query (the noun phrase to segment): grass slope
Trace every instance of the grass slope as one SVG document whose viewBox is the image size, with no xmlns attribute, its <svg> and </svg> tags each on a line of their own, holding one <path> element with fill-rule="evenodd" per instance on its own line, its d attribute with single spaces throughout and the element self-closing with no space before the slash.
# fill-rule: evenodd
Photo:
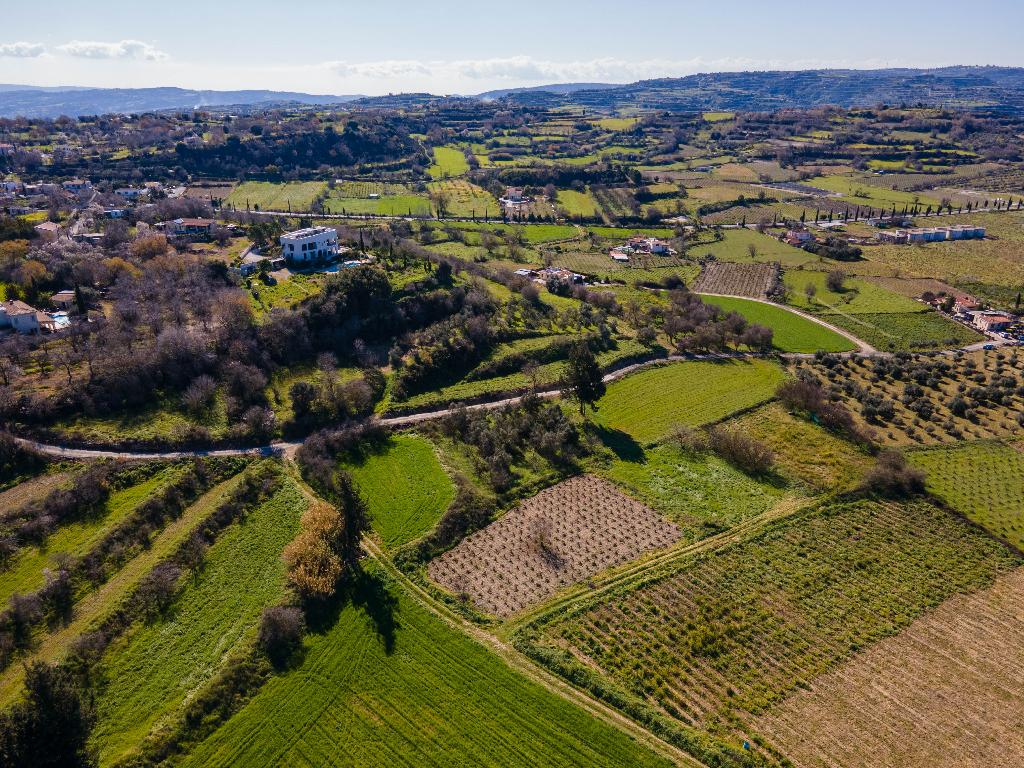
<svg viewBox="0 0 1024 768">
<path fill-rule="evenodd" d="M 294 482 L 290 480 L 271 498 L 250 513 L 241 524 L 232 525 L 210 549 L 204 567 L 195 579 L 187 581 L 185 589 L 173 606 L 168 619 L 138 626 L 110 649 L 103 671 L 107 684 L 97 700 L 98 721 L 92 739 L 99 752 L 101 764 L 109 764 L 121 758 L 154 727 L 167 722 L 191 694 L 214 676 L 221 665 L 238 645 L 254 637 L 262 609 L 279 601 L 285 587 L 285 569 L 279 554 L 297 531 L 299 517 L 307 502 Z"/>
<path fill-rule="evenodd" d="M 309 211 L 314 199 L 327 188 L 326 182 L 294 182 L 280 183 L 251 181 L 242 183 L 234 189 L 225 202 L 239 209 L 245 209 L 247 204 L 253 209 L 257 207 L 261 210 L 290 210 L 296 212 Z"/>
<path fill-rule="evenodd" d="M 678 524 L 695 540 L 767 511 L 782 497 L 782 491 L 772 486 L 752 479 L 714 455 L 692 456 L 670 445 L 661 445 L 644 453 L 638 460 L 615 460 L 602 474 L 625 487 L 630 493 Z"/>
<path fill-rule="evenodd" d="M 775 348 L 783 352 L 810 353 L 818 351 L 837 352 L 851 351 L 857 348 L 853 342 L 829 329 L 780 307 L 743 299 L 701 296 L 706 302 L 719 306 L 726 311 L 736 311 L 750 322 L 766 326 L 773 330 L 773 341 Z"/>
<path fill-rule="evenodd" d="M 432 528 L 454 498 L 454 486 L 439 463 L 432 444 L 425 439 L 416 436 L 398 435 L 392 439 L 384 452 L 370 455 L 362 463 L 349 468 L 368 507 L 373 527 L 388 550 L 418 538 Z"/>
<path fill-rule="evenodd" d="M 270 680 L 249 704 L 191 753 L 183 764 L 211 768 L 218 766 L 400 766 L 649 766 L 666 764 L 621 733 L 597 721 L 545 689 L 521 677 L 477 643 L 444 624 L 390 584 L 379 583 L 371 598 L 376 622 L 361 607 L 347 606 L 331 629 L 309 641 L 303 663 L 296 670 Z M 390 618 L 384 609 L 389 603 L 394 613 Z"/>
<path fill-rule="evenodd" d="M 88 594 L 74 605 L 72 623 L 44 637 L 38 644 L 32 656 L 25 661 L 38 660 L 52 662 L 59 660 L 78 637 L 90 630 L 121 602 L 157 564 L 175 550 L 241 481 L 243 475 L 239 474 L 208 491 L 179 517 L 151 539 L 150 547 L 129 562 L 100 588 Z M 0 707 L 8 705 L 19 690 L 23 679 L 23 665 L 12 665 L 0 674 Z"/>
<path fill-rule="evenodd" d="M 22 548 L 0 575 L 0 602 L 5 603 L 14 593 L 35 591 L 45 583 L 43 569 L 49 567 L 53 558 L 60 552 L 78 556 L 83 555 L 109 531 L 131 513 L 140 504 L 179 476 L 181 467 L 169 467 L 135 486 L 115 491 L 109 497 L 102 513 L 91 518 L 76 521 L 63 526 L 53 533 L 41 547 L 29 546 Z"/>
<path fill-rule="evenodd" d="M 595 420 L 608 429 L 623 431 L 644 445 L 655 442 L 667 436 L 675 424 L 702 425 L 717 421 L 732 413 L 771 399 L 778 385 L 785 377 L 781 368 L 770 362 L 755 361 L 699 361 L 671 364 L 642 371 L 609 385 L 606 395 L 601 399 Z"/>
</svg>

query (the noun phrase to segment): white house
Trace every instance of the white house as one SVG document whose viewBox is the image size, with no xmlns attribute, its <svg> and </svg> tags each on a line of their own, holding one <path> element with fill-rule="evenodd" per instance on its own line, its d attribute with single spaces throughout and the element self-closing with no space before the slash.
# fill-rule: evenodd
<svg viewBox="0 0 1024 768">
<path fill-rule="evenodd" d="M 148 192 L 149 191 L 143 188 L 126 187 L 124 188 L 119 188 L 115 190 L 115 194 L 129 201 L 135 200 Z"/>
<path fill-rule="evenodd" d="M 73 179 L 65 182 L 62 185 L 64 190 L 72 194 L 79 195 L 92 192 L 92 186 L 91 181 L 80 179 Z"/>
<path fill-rule="evenodd" d="M 19 300 L 9 300 L 0 303 L 0 327 L 11 327 L 14 331 L 24 334 L 37 333 L 40 329 L 38 314 L 42 314 L 29 305 Z"/>
<path fill-rule="evenodd" d="M 280 243 L 282 247 L 282 256 L 292 262 L 303 262 L 329 260 L 337 258 L 339 251 L 337 230 L 322 226 L 316 226 L 283 234 L 280 238 Z"/>
<path fill-rule="evenodd" d="M 47 221 L 36 225 L 34 228 L 38 235 L 44 240 L 48 242 L 54 241 L 58 238 L 60 231 L 59 225 L 54 222 Z"/>
</svg>

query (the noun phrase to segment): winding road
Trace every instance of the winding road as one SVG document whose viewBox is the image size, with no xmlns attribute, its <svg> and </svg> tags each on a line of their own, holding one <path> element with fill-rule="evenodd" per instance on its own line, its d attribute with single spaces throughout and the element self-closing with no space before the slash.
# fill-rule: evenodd
<svg viewBox="0 0 1024 768">
<path fill-rule="evenodd" d="M 167 451 L 132 451 L 113 448 L 100 448 L 88 449 L 45 443 L 15 436 L 15 440 L 22 445 L 44 455 L 69 459 L 160 459 L 171 460 L 195 457 L 244 456 L 281 456 L 292 459 L 304 441 L 279 441 L 264 445 L 244 448 L 202 449 Z M 388 427 L 401 428 L 446 417 L 463 407 L 467 410 L 484 410 L 501 408 L 521 402 L 526 395 L 517 395 L 474 404 L 456 403 L 437 410 L 380 418 L 380 423 Z M 705 296 L 740 299 L 757 302 L 784 309 L 846 338 L 857 346 L 857 352 L 840 353 L 841 356 L 886 356 L 892 353 L 880 351 L 849 332 L 808 313 L 763 299 L 723 294 L 701 293 Z M 604 383 L 610 383 L 642 369 L 671 363 L 704 359 L 710 360 L 762 358 L 764 354 L 736 352 L 727 354 L 705 355 L 674 355 L 630 364 L 608 372 L 603 377 Z M 962 348 L 963 351 L 976 351 L 988 345 L 1002 346 L 1009 342 L 994 339 L 984 341 Z M 813 354 L 797 353 L 783 353 L 781 357 L 789 359 L 813 359 Z M 538 397 L 548 399 L 560 396 L 560 390 L 548 390 L 536 393 Z M 961 350 L 945 350 L 950 354 Z"/>
</svg>

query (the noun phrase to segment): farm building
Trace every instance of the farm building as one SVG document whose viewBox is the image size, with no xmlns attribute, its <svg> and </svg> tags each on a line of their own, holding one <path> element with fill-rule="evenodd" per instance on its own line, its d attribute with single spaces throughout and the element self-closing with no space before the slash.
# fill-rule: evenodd
<svg viewBox="0 0 1024 768">
<path fill-rule="evenodd" d="M 71 194 L 80 195 L 92 192 L 92 186 L 91 181 L 82 179 L 73 179 L 68 181 L 63 182 L 62 186 L 65 191 Z"/>
<path fill-rule="evenodd" d="M 292 262 L 306 262 L 318 260 L 332 260 L 338 257 L 339 252 L 337 231 L 332 228 L 321 226 L 316 226 L 283 234 L 280 238 L 283 257 Z"/>
<path fill-rule="evenodd" d="M 881 242 L 896 244 L 919 244 L 951 240 L 984 239 L 986 232 L 986 228 L 966 225 L 958 225 L 946 227 L 920 228 L 905 230 L 896 230 L 878 233 L 878 238 Z"/>
<path fill-rule="evenodd" d="M 612 259 L 618 261 L 629 261 L 629 257 L 634 254 L 674 255 L 675 251 L 665 242 L 656 238 L 632 237 L 626 244 L 613 248 L 609 253 Z"/>
<path fill-rule="evenodd" d="M 285 258 L 279 258 L 273 259 L 263 255 L 250 252 L 244 256 L 235 271 L 243 277 L 248 277 L 260 271 L 261 265 L 266 264 L 268 270 L 282 269 L 285 265 Z"/>
<path fill-rule="evenodd" d="M 16 332 L 24 334 L 35 333 L 39 331 L 38 313 L 36 309 L 19 300 L 9 300 L 0 303 L 0 327 L 11 328 Z"/>
<path fill-rule="evenodd" d="M 170 235 L 177 237 L 192 238 L 202 238 L 211 236 L 214 224 L 213 219 L 197 218 L 180 218 L 166 224 L 165 227 Z"/>
<path fill-rule="evenodd" d="M 978 312 L 974 314 L 974 324 L 981 330 L 987 332 L 1001 331 L 1005 330 L 1015 323 L 1015 318 L 999 312 L 987 311 L 983 312 Z"/>
<path fill-rule="evenodd" d="M 787 244 L 800 247 L 806 244 L 814 242 L 815 238 L 813 234 L 804 230 L 789 230 L 783 238 Z"/>
<path fill-rule="evenodd" d="M 75 290 L 63 290 L 54 294 L 50 299 L 50 303 L 62 310 L 69 311 L 73 309 L 76 305 Z"/>
<path fill-rule="evenodd" d="M 35 226 L 34 228 L 38 235 L 44 240 L 48 242 L 51 242 L 57 239 L 60 229 L 58 225 L 54 222 L 44 222 Z"/>
</svg>

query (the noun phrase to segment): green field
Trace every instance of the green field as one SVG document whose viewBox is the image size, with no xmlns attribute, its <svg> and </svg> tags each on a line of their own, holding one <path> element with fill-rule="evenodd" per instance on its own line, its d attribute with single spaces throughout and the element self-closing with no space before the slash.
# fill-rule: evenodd
<svg viewBox="0 0 1024 768">
<path fill-rule="evenodd" d="M 607 469 L 599 471 L 610 479 L 624 486 L 628 492 L 678 524 L 690 538 L 695 540 L 767 511 L 781 498 L 783 492 L 779 488 L 751 479 L 715 455 L 691 455 L 674 446 L 666 444 L 647 450 L 638 460 L 616 459 Z"/>
<path fill-rule="evenodd" d="M 941 201 L 921 194 L 890 189 L 873 183 L 861 177 L 838 175 L 812 178 L 805 181 L 808 186 L 832 191 L 843 195 L 844 202 L 848 201 L 852 206 L 891 208 L 894 203 L 899 207 L 906 205 L 912 206 L 916 203 L 922 207 L 937 206 Z"/>
<path fill-rule="evenodd" d="M 275 495 L 246 515 L 243 522 L 228 527 L 208 552 L 206 562 L 195 578 L 185 580 L 185 589 L 173 605 L 168 618 L 138 625 L 109 649 L 102 669 L 106 683 L 97 701 L 97 723 L 92 740 L 99 751 L 101 765 L 109 765 L 126 756 L 152 729 L 169 724 L 185 702 L 216 674 L 233 652 L 254 639 L 262 609 L 281 600 L 285 587 L 285 569 L 279 554 L 298 531 L 298 519 L 307 502 L 294 481 L 288 481 Z"/>
<path fill-rule="evenodd" d="M 240 210 L 245 210 L 247 205 L 253 209 L 281 211 L 289 210 L 297 212 L 309 211 L 313 200 L 328 188 L 326 182 L 291 182 L 283 183 L 261 182 L 243 182 L 232 191 L 225 202 Z"/>
<path fill-rule="evenodd" d="M 454 497 L 454 486 L 437 459 L 433 446 L 427 439 L 408 435 L 399 435 L 391 439 L 384 451 L 368 455 L 363 462 L 347 467 L 351 472 L 368 507 L 373 527 L 387 549 L 392 549 L 420 537 L 433 528 Z"/>
<path fill-rule="evenodd" d="M 803 250 L 789 245 L 751 229 L 737 229 L 723 231 L 723 240 L 717 242 L 693 246 L 688 252 L 688 257 L 697 258 L 712 255 L 720 261 L 744 263 L 761 262 L 779 262 L 784 267 L 793 267 L 816 261 L 818 257 Z M 750 245 L 756 249 L 756 255 L 752 259 L 750 254 Z"/>
<path fill-rule="evenodd" d="M 430 202 L 427 198 L 416 195 L 398 195 L 384 196 L 378 199 L 358 198 L 332 197 L 325 202 L 325 211 L 334 214 L 390 216 L 429 216 L 431 212 Z"/>
<path fill-rule="evenodd" d="M 500 216 L 500 209 L 497 201 L 492 195 L 482 188 L 465 180 L 453 179 L 432 182 L 427 186 L 432 194 L 444 194 L 447 199 L 447 216 L 452 216 L 464 218 L 491 218 Z M 435 206 L 434 214 L 438 213 Z"/>
<path fill-rule="evenodd" d="M 331 628 L 309 640 L 301 666 L 269 681 L 240 712 L 192 752 L 183 765 L 210 768 L 217 766 L 428 766 L 661 766 L 667 764 L 625 736 L 515 672 L 473 640 L 433 616 L 386 580 L 345 608 Z"/>
<path fill-rule="evenodd" d="M 645 370 L 610 384 L 607 393 L 600 401 L 595 420 L 606 428 L 624 432 L 643 444 L 650 444 L 667 436 L 676 424 L 695 426 L 716 422 L 732 413 L 771 399 L 785 375 L 781 368 L 773 363 L 755 360 L 714 362 L 700 361 L 669 364 Z"/>
<path fill-rule="evenodd" d="M 45 584 L 44 568 L 51 567 L 54 557 L 61 553 L 77 556 L 84 555 L 110 531 L 129 515 L 137 506 L 174 481 L 181 473 L 181 467 L 170 466 L 137 485 L 112 492 L 101 512 L 93 517 L 68 523 L 52 533 L 41 547 L 29 546 L 23 547 L 6 565 L 0 573 L 0 604 L 5 604 L 14 593 L 34 592 Z"/>
<path fill-rule="evenodd" d="M 787 270 L 783 277 L 785 286 L 790 290 L 789 303 L 805 311 L 829 314 L 835 311 L 852 314 L 873 313 L 911 313 L 928 311 L 927 305 L 862 279 L 846 278 L 843 292 L 829 291 L 826 284 L 827 273 L 808 270 Z M 814 285 L 815 296 L 809 300 L 805 292 L 808 285 Z"/>
<path fill-rule="evenodd" d="M 270 312 L 278 308 L 293 309 L 310 297 L 321 292 L 324 279 L 322 275 L 311 275 L 295 274 L 286 279 L 279 280 L 273 285 L 268 285 L 253 277 L 248 293 L 260 319 L 268 319 Z"/>
<path fill-rule="evenodd" d="M 433 151 L 433 162 L 428 169 L 429 175 L 435 179 L 442 179 L 464 175 L 470 169 L 462 149 L 451 147 L 435 147 Z"/>
<path fill-rule="evenodd" d="M 1024 453 L 1019 447 L 985 442 L 951 448 L 910 452 L 909 459 L 926 472 L 928 490 L 935 494 L 1001 539 L 1024 551 Z"/>
<path fill-rule="evenodd" d="M 856 345 L 848 339 L 827 328 L 783 308 L 759 302 L 737 298 L 725 298 L 710 296 L 702 296 L 705 302 L 719 306 L 726 311 L 736 311 L 745 317 L 749 322 L 766 326 L 773 330 L 773 341 L 775 348 L 783 352 L 811 353 L 821 350 L 829 352 L 842 352 L 856 349 Z"/>
<path fill-rule="evenodd" d="M 123 601 L 155 566 L 178 548 L 235 488 L 241 481 L 243 475 L 239 474 L 208 491 L 184 511 L 182 515 L 152 536 L 148 547 L 127 563 L 99 588 L 87 594 L 74 604 L 72 621 L 40 639 L 27 661 L 37 660 L 53 662 L 63 657 L 73 642 L 86 632 L 92 629 Z M 8 704 L 19 690 L 23 677 L 23 666 L 12 665 L 0 673 L 0 707 Z"/>
<path fill-rule="evenodd" d="M 593 218 L 599 215 L 597 203 L 589 193 L 570 190 L 558 190 L 557 204 L 563 208 L 568 216 L 579 216 L 585 218 Z"/>
<path fill-rule="evenodd" d="M 926 502 L 890 503 L 864 501 L 811 508 L 772 524 L 752 538 L 665 567 L 663 572 L 588 601 L 556 617 L 536 635 L 566 670 L 586 666 L 589 675 L 604 675 L 619 689 L 685 724 L 703 728 L 739 747 L 743 739 L 756 742 L 743 720 L 762 712 L 859 651 L 909 625 L 918 616 L 956 594 L 978 590 L 1021 563 L 1021 558 L 949 513 Z"/>
<path fill-rule="evenodd" d="M 809 492 L 818 493 L 847 489 L 859 483 L 871 463 L 871 457 L 852 443 L 833 434 L 809 421 L 791 415 L 776 401 L 730 422 L 747 434 L 766 443 L 775 453 L 776 471 L 792 484 L 806 488 Z"/>
<path fill-rule="evenodd" d="M 887 351 L 952 348 L 963 346 L 979 341 L 983 338 L 980 334 L 935 312 L 916 312 L 912 313 L 886 313 L 878 314 L 864 313 L 853 315 L 831 314 L 828 318 L 828 322 L 845 329 L 880 350 Z"/>
</svg>

